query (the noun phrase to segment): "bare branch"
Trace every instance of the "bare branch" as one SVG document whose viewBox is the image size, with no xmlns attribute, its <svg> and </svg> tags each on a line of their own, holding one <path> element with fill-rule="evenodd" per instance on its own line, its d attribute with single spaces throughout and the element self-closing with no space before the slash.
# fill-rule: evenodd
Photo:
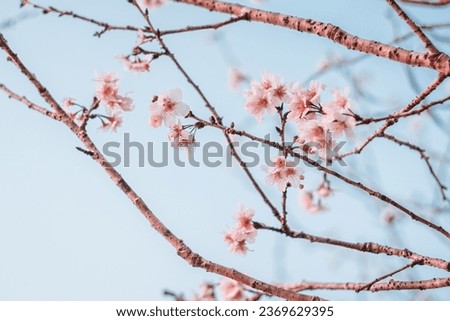
<svg viewBox="0 0 450 321">
<path fill-rule="evenodd" d="M 431 6 L 444 6 L 450 4 L 450 0 L 439 0 L 435 1 L 419 0 L 401 0 L 402 2 L 410 4 L 422 5 Z"/>
<path fill-rule="evenodd" d="M 5 85 L 1 83 L 0 84 L 0 90 L 4 91 L 7 94 L 9 98 L 14 99 L 22 103 L 27 106 L 27 107 L 44 115 L 58 121 L 61 121 L 61 117 L 57 114 L 42 107 L 41 107 L 27 99 L 25 96 L 21 96 L 17 94 L 12 91 Z"/>
</svg>

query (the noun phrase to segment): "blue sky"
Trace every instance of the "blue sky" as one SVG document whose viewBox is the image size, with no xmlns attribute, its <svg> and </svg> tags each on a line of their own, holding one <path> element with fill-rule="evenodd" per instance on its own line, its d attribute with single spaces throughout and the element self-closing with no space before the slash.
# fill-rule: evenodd
<svg viewBox="0 0 450 321">
<path fill-rule="evenodd" d="M 75 149 L 80 143 L 64 126 L 31 111 L 0 94 L 0 131 L 2 139 L 0 169 L 0 300 L 163 300 L 163 288 L 192 295 L 203 281 L 218 282 L 220 277 L 189 267 L 151 227 L 96 163 Z M 369 281 L 406 263 L 402 260 L 291 240 L 261 230 L 248 256 L 236 256 L 228 251 L 221 234 L 233 224 L 232 217 L 240 203 L 255 210 L 257 220 L 271 224 L 275 221 L 239 167 L 200 168 L 168 166 L 164 168 L 138 167 L 136 161 L 128 168 L 118 167 L 124 177 L 168 227 L 193 249 L 209 259 L 233 267 L 269 282 L 330 281 Z M 150 73 L 141 75 L 126 72 L 116 55 L 129 53 L 136 40 L 136 33 L 111 31 L 99 39 L 91 36 L 99 28 L 68 18 L 36 15 L 2 31 L 12 47 L 59 101 L 70 96 L 87 105 L 94 95 L 96 72 L 116 71 L 119 75 L 121 91 L 133 94 L 136 110 L 125 115 L 123 126 L 115 133 L 97 131 L 98 123 L 88 128 L 98 147 L 113 140 L 122 143 L 125 132 L 134 140 L 145 143 L 167 141 L 167 129 L 151 129 L 147 123 L 151 96 L 175 87 L 183 89 L 185 102 L 201 117 L 210 117 L 200 99 L 168 60 L 163 57 L 152 63 Z M 230 91 L 227 78 L 231 60 L 253 78 L 258 79 L 264 70 L 280 75 L 287 81 L 301 83 L 317 70 L 319 62 L 331 53 L 352 57 L 357 55 L 325 39 L 263 24 L 241 22 L 217 31 L 204 31 L 166 37 L 167 44 L 226 121 L 262 136 L 272 129 L 274 119 L 267 118 L 261 126 L 244 109 L 243 92 Z M 293 227 L 312 233 L 352 241 L 375 241 L 450 260 L 449 248 L 443 239 L 405 217 L 396 228 L 387 228 L 378 217 L 386 205 L 332 178 L 336 193 L 328 202 L 329 211 L 316 215 L 307 214 L 298 205 L 298 192 L 291 193 L 288 206 Z M 415 202 L 439 205 L 435 183 L 417 154 L 381 140 L 367 148 L 361 156 L 350 159 L 347 168 L 335 168 L 415 209 Z M 351 33 L 385 42 L 391 41 L 393 33 L 387 7 L 383 1 L 272 1 L 258 5 L 266 9 L 337 24 Z M 359 98 L 352 92 L 357 112 L 365 115 L 382 115 L 408 102 L 415 94 L 408 83 L 403 66 L 378 58 L 370 58 L 352 67 L 352 74 L 368 78 L 367 90 L 380 100 L 372 102 Z M 143 26 L 145 22 L 126 1 L 36 1 L 43 5 L 51 5 L 117 24 Z M 181 4 L 170 3 L 151 13 L 154 24 L 162 30 L 225 20 L 227 16 Z M 440 154 L 448 157 L 448 134 L 436 127 L 429 117 L 423 117 L 419 134 L 411 130 L 418 120 L 401 121 L 391 133 L 426 147 L 437 166 Z M 34 89 L 0 53 L 0 82 L 38 103 L 44 104 Z M 365 294 L 318 292 L 330 299 L 377 299 L 408 300 L 414 298 L 447 299 L 449 293 L 444 289 L 417 296 L 413 293 Z M 450 9 L 433 10 L 408 7 L 410 13 L 424 23 L 445 21 Z M 331 72 L 318 79 L 329 88 L 350 86 L 349 79 L 340 72 Z M 0 22 L 19 16 L 18 1 L 7 0 L 0 3 Z M 398 275 L 401 279 L 445 276 L 439 271 L 423 267 Z M 201 142 L 224 140 L 218 131 L 205 129 L 198 132 L 196 139 Z M 320 183 L 321 173 L 307 168 L 305 186 L 311 189 Z M 434 72 L 414 68 L 419 84 L 424 86 L 433 80 Z M 346 148 L 351 148 L 377 127 L 358 128 L 356 142 L 349 142 Z M 413 38 L 403 45 L 409 49 L 422 50 L 420 42 Z M 449 112 L 437 107 L 435 115 L 448 124 Z M 449 213 L 432 217 L 439 223 L 449 227 Z M 268 195 L 278 204 L 278 189 L 265 185 Z M 448 182 L 448 166 L 443 162 L 438 173 Z M 438 99 L 448 92 L 448 83 L 431 96 Z M 395 19 L 395 31 L 408 31 L 401 20 Z M 255 177 L 264 183 L 264 172 L 254 167 Z"/>
</svg>

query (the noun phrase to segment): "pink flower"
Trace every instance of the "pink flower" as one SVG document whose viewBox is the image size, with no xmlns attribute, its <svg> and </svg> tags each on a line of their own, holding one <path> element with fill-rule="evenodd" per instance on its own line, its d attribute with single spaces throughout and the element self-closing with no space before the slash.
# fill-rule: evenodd
<svg viewBox="0 0 450 321">
<path fill-rule="evenodd" d="M 258 122 L 262 122 L 263 115 L 266 110 L 271 114 L 275 114 L 276 110 L 272 108 L 269 108 L 269 98 L 264 90 L 260 88 L 251 88 L 253 89 L 245 93 L 246 99 L 246 107 L 249 112 L 254 115 Z"/>
<path fill-rule="evenodd" d="M 344 114 L 348 110 L 344 109 L 337 110 L 337 109 L 327 106 L 325 109 L 326 114 L 323 117 L 322 122 L 325 126 L 332 134 L 335 137 L 342 136 L 340 135 L 345 134 L 349 139 L 354 137 L 353 129 L 356 125 L 356 121 L 354 117 L 350 113 Z"/>
<path fill-rule="evenodd" d="M 162 123 L 163 119 L 164 118 L 160 115 L 157 114 L 153 115 L 149 118 L 149 125 L 154 128 L 160 127 Z"/>
<path fill-rule="evenodd" d="M 268 72 L 263 73 L 261 85 L 264 90 L 268 93 L 270 107 L 275 108 L 273 107 L 281 106 L 282 103 L 286 101 L 288 97 L 287 88 L 280 77 L 276 75 L 269 74 Z"/>
<path fill-rule="evenodd" d="M 267 172 L 267 176 L 266 180 L 269 185 L 276 184 L 280 191 L 284 191 L 289 183 L 292 187 L 300 187 L 300 181 L 304 178 L 302 169 L 296 168 L 291 163 L 287 162 L 284 156 L 278 156 L 273 160 L 274 166 L 272 167 L 262 167 Z"/>
<path fill-rule="evenodd" d="M 109 110 L 110 113 L 117 109 L 125 111 L 130 111 L 133 107 L 133 103 L 131 98 L 128 94 L 125 96 L 119 95 L 118 76 L 111 72 L 103 75 L 99 75 L 97 78 L 96 96 Z"/>
<path fill-rule="evenodd" d="M 149 9 L 156 8 L 162 6 L 165 2 L 165 0 L 141 0 L 140 3 L 143 8 L 147 8 Z"/>
<path fill-rule="evenodd" d="M 287 118 L 296 121 L 300 120 L 310 109 L 313 104 L 317 106 L 320 102 L 320 94 L 326 86 L 316 81 L 311 81 L 311 82 L 307 90 L 298 85 L 299 84 L 294 84 L 291 91 L 289 95 L 289 108 L 290 112 Z"/>
<path fill-rule="evenodd" d="M 130 56 L 118 56 L 118 59 L 122 61 L 124 63 L 125 69 L 129 71 L 140 72 L 148 72 L 150 69 L 150 63 L 153 57 L 152 55 L 148 55 L 141 59 L 137 57 L 133 60 L 130 59 Z"/>
<path fill-rule="evenodd" d="M 256 236 L 256 230 L 253 225 L 252 220 L 252 219 L 254 215 L 254 211 L 253 209 L 249 209 L 245 210 L 245 208 L 241 205 L 240 204 L 239 210 L 236 214 L 235 218 L 236 222 L 236 229 L 237 229 L 246 233 L 252 234 L 251 238 L 254 239 L 254 236 Z"/>
<path fill-rule="evenodd" d="M 280 77 L 266 73 L 264 73 L 262 77 L 262 81 L 260 82 L 253 81 L 251 84 L 250 90 L 245 93 L 246 99 L 246 107 L 249 112 L 254 115 L 259 122 L 261 122 L 264 112 L 266 111 L 270 114 L 276 113 L 276 107 L 280 107 L 282 103 L 287 101 L 288 98 L 287 87 L 282 81 Z"/>
<path fill-rule="evenodd" d="M 230 279 L 224 279 L 220 282 L 219 286 L 219 290 L 221 294 L 222 300 L 229 301 L 238 301 L 243 300 L 245 299 L 244 290 L 243 284 L 237 281 Z"/>
<path fill-rule="evenodd" d="M 244 234 L 238 231 L 233 230 L 225 233 L 224 234 L 224 240 L 229 246 L 229 252 L 245 255 L 248 253 L 247 242 Z"/>
<path fill-rule="evenodd" d="M 120 127 L 123 121 L 122 122 L 122 117 L 120 113 L 117 112 L 107 117 L 108 121 L 106 121 L 106 122 L 102 120 L 102 124 L 101 129 L 103 129 L 105 131 L 110 130 L 114 132 L 116 132 L 118 127 Z"/>
<path fill-rule="evenodd" d="M 333 92 L 333 98 L 334 96 L 333 105 L 344 109 L 350 109 L 351 107 L 351 102 L 349 98 L 348 99 L 349 94 L 349 90 L 348 88 L 344 88 L 346 89 L 340 91 L 335 89 Z"/>
<path fill-rule="evenodd" d="M 149 107 L 153 117 L 156 115 L 162 118 L 166 126 L 170 126 L 172 124 L 176 122 L 178 116 L 183 117 L 187 115 L 190 110 L 189 106 L 182 102 L 181 101 L 182 97 L 182 93 L 180 89 L 176 88 L 171 90 L 167 93 L 163 93 L 157 97 L 156 101 Z"/>
<path fill-rule="evenodd" d="M 254 209 L 246 209 L 241 205 L 235 217 L 236 224 L 233 229 L 223 234 L 225 242 L 229 245 L 229 249 L 231 253 L 247 254 L 248 249 L 247 247 L 247 243 L 254 243 L 257 233 L 257 231 L 253 225 L 252 220 L 254 213 Z"/>
<path fill-rule="evenodd" d="M 326 158 L 329 150 L 335 145 L 335 141 L 333 140 L 331 135 L 328 134 L 326 129 L 323 124 L 319 121 L 314 119 L 310 120 L 302 119 L 299 123 L 299 129 L 298 127 L 299 135 L 297 141 L 301 144 L 304 152 L 310 154 L 318 154 L 322 158 Z"/>
<path fill-rule="evenodd" d="M 190 135 L 183 127 L 180 121 L 178 119 L 175 123 L 170 126 L 170 130 L 168 136 L 170 141 L 171 141 L 178 147 L 185 147 L 189 145 L 189 144 L 193 142 L 193 140 L 190 136 Z"/>
</svg>

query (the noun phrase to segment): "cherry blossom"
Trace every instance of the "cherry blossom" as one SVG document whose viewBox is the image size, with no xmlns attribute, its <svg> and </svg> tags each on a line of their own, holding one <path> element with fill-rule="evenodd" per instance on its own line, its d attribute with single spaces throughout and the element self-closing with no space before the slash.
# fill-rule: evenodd
<svg viewBox="0 0 450 321">
<path fill-rule="evenodd" d="M 193 139 L 189 133 L 184 129 L 180 121 L 178 120 L 170 126 L 170 130 L 168 136 L 170 141 L 172 141 L 176 147 L 186 147 L 193 143 Z"/>
<path fill-rule="evenodd" d="M 230 252 L 235 253 L 242 254 L 246 255 L 248 250 L 247 243 L 254 243 L 257 233 L 257 231 L 253 225 L 252 220 L 254 213 L 254 209 L 246 209 L 241 205 L 238 211 L 235 216 L 236 223 L 233 229 L 229 231 L 224 233 L 224 239 L 227 244 L 229 244 L 229 248 Z"/>
<path fill-rule="evenodd" d="M 187 115 L 190 110 L 189 106 L 181 101 L 182 97 L 182 93 L 179 87 L 171 90 L 167 93 L 163 93 L 158 96 L 154 102 L 150 107 L 150 110 L 152 114 L 151 117 L 160 117 L 164 122 L 166 126 L 170 126 L 175 123 L 178 117 L 183 117 Z M 154 125 L 153 127 L 157 127 L 158 121 L 150 121 L 150 123 Z"/>
<path fill-rule="evenodd" d="M 150 63 L 153 58 L 153 56 L 151 55 L 147 55 L 143 58 L 135 57 L 133 60 L 128 56 L 119 55 L 117 58 L 123 62 L 124 64 L 125 69 L 129 71 L 133 71 L 137 73 L 142 72 L 148 72 L 150 69 Z"/>
<path fill-rule="evenodd" d="M 220 290 L 222 300 L 229 301 L 237 301 L 244 300 L 245 298 L 244 289 L 243 284 L 235 280 L 229 279 L 222 279 L 219 285 L 219 292 Z"/>
<path fill-rule="evenodd" d="M 334 97 L 332 104 L 338 108 L 349 109 L 351 108 L 351 102 L 348 96 L 349 96 L 349 90 L 350 89 L 346 88 L 342 90 L 337 90 L 336 88 L 333 92 L 333 99 Z"/>
<path fill-rule="evenodd" d="M 326 114 L 323 117 L 323 123 L 326 128 L 331 132 L 334 137 L 340 136 L 344 134 L 350 139 L 354 137 L 353 129 L 356 125 L 356 121 L 354 117 L 349 114 L 345 114 L 345 109 L 343 110 L 331 109 L 331 111 L 329 107 L 325 109 Z"/>
<path fill-rule="evenodd" d="M 268 185 L 276 185 L 280 191 L 284 191 L 289 183 L 292 186 L 296 187 L 300 187 L 300 181 L 304 179 L 303 170 L 295 167 L 291 163 L 287 162 L 284 156 L 277 156 L 273 161 L 273 166 L 269 167 L 263 167 L 267 174 L 266 180 Z"/>
<path fill-rule="evenodd" d="M 297 121 L 303 117 L 310 109 L 313 105 L 317 106 L 320 102 L 320 94 L 326 86 L 316 81 L 311 81 L 308 88 L 306 89 L 297 84 L 293 85 L 290 93 L 289 94 L 289 100 L 288 107 L 290 111 L 288 119 L 292 120 Z"/>
<path fill-rule="evenodd" d="M 327 158 L 328 151 L 334 147 L 335 143 L 331 134 L 330 135 L 323 123 L 319 120 L 313 119 L 301 119 L 298 124 L 299 124 L 298 129 L 299 134 L 297 140 L 300 144 L 304 152 L 310 154 L 317 154 L 323 159 Z"/>
<path fill-rule="evenodd" d="M 157 114 L 153 115 L 149 118 L 149 125 L 154 128 L 160 127 L 162 123 L 163 119 L 164 118 L 160 115 Z"/>
<path fill-rule="evenodd" d="M 121 113 L 120 112 L 116 112 L 107 117 L 107 121 L 102 120 L 102 124 L 101 129 L 106 130 L 104 131 L 110 130 L 114 132 L 116 132 L 118 127 L 120 127 L 122 123 L 123 122 Z"/>
<path fill-rule="evenodd" d="M 97 76 L 96 96 L 100 101 L 102 103 L 109 109 L 108 112 L 113 112 L 114 110 L 118 110 L 129 111 L 133 109 L 133 102 L 131 98 L 128 94 L 124 96 L 120 95 L 119 96 L 118 77 L 115 73 L 110 72 L 105 74 Z"/>
<path fill-rule="evenodd" d="M 253 81 L 251 84 L 250 89 L 245 93 L 246 101 L 245 105 L 248 111 L 255 116 L 259 123 L 262 121 L 263 115 L 266 111 L 270 114 L 276 114 L 276 107 L 280 107 L 282 103 L 287 101 L 288 97 L 288 90 L 286 85 L 282 81 L 280 77 L 266 73 L 264 73 L 261 82 Z"/>
</svg>

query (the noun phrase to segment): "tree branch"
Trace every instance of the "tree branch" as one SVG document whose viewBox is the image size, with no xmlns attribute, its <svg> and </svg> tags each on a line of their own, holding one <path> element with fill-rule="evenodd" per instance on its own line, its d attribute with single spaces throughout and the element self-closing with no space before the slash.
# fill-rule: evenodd
<svg viewBox="0 0 450 321">
<path fill-rule="evenodd" d="M 443 53 L 430 54 L 428 53 L 420 53 L 413 51 L 409 51 L 402 48 L 358 37 L 347 32 L 335 25 L 314 20 L 297 17 L 248 7 L 236 4 L 213 0 L 173 0 L 176 2 L 184 3 L 202 7 L 211 11 L 220 12 L 237 16 L 246 15 L 250 21 L 266 23 L 290 29 L 313 34 L 318 36 L 327 38 L 350 49 L 374 55 L 413 66 L 418 66 L 433 69 L 444 75 L 450 75 L 450 57 Z"/>
<path fill-rule="evenodd" d="M 312 243 L 316 243 L 327 244 L 350 249 L 362 252 L 365 252 L 375 254 L 384 254 L 390 256 L 402 257 L 417 262 L 421 262 L 421 264 L 430 266 L 450 272 L 450 262 L 441 259 L 424 256 L 406 249 L 400 249 L 371 242 L 359 243 L 355 243 L 338 240 L 330 238 L 316 236 L 303 232 L 298 232 L 290 230 L 288 231 L 279 228 L 268 226 L 262 223 L 254 222 L 255 229 L 263 230 L 267 230 L 279 233 L 288 237 L 296 239 L 304 239 L 309 241 Z"/>
</svg>

